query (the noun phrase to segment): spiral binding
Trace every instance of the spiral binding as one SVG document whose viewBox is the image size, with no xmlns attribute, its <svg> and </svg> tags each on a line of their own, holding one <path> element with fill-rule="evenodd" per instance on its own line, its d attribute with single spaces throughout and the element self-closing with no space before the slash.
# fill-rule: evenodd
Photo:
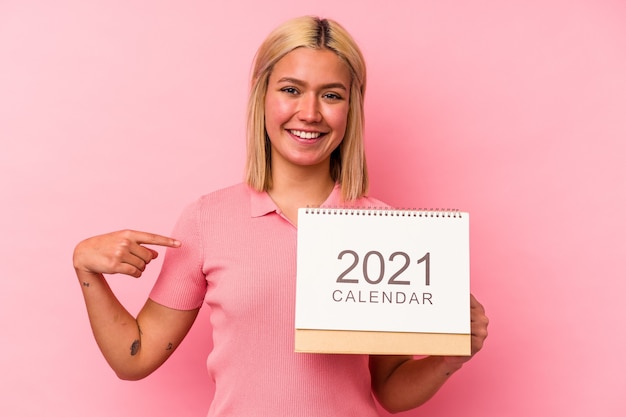
<svg viewBox="0 0 626 417">
<path fill-rule="evenodd" d="M 462 212 L 457 209 L 424 209 L 420 208 L 406 209 L 384 208 L 370 207 L 372 208 L 352 207 L 348 208 L 334 207 L 306 207 L 305 214 L 337 215 L 354 216 L 407 217 L 452 218 L 462 218 Z"/>
</svg>

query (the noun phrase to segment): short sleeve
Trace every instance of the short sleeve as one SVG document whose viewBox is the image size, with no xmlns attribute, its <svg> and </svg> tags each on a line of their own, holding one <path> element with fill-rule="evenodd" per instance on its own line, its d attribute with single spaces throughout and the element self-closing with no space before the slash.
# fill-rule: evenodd
<svg viewBox="0 0 626 417">
<path fill-rule="evenodd" d="M 167 248 L 162 268 L 149 297 L 154 301 L 167 307 L 180 310 L 191 310 L 201 307 L 207 290 L 207 283 L 203 268 L 203 255 L 202 234 L 199 228 L 199 219 L 201 211 L 200 200 L 186 207 L 178 220 L 171 235 L 182 243 L 179 248 Z"/>
</svg>

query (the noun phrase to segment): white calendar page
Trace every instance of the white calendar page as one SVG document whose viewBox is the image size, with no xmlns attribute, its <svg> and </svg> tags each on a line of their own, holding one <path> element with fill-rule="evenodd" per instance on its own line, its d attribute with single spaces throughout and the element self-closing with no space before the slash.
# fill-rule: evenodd
<svg viewBox="0 0 626 417">
<path fill-rule="evenodd" d="M 299 209 L 298 218 L 296 315 L 296 329 L 470 334 L 469 302 L 470 281 L 469 272 L 469 214 L 462 212 L 432 212 L 389 210 Z"/>
</svg>

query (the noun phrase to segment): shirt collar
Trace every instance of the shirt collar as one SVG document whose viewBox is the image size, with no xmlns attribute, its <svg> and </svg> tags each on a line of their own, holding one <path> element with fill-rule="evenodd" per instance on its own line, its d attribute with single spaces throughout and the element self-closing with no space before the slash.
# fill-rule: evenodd
<svg viewBox="0 0 626 417">
<path fill-rule="evenodd" d="M 251 217 L 261 217 L 267 214 L 274 212 L 280 213 L 280 210 L 266 191 L 259 192 L 250 188 Z M 341 188 L 339 184 L 336 184 L 327 198 L 321 205 L 325 207 L 339 207 L 342 201 L 341 196 Z"/>
<path fill-rule="evenodd" d="M 253 189 L 249 188 L 250 192 L 251 212 L 251 217 L 261 217 L 272 212 L 278 212 L 278 208 L 267 192 L 260 192 Z"/>
<path fill-rule="evenodd" d="M 341 192 L 341 187 L 339 183 L 336 183 L 333 189 L 326 200 L 320 205 L 323 207 L 340 207 L 343 203 Z"/>
</svg>

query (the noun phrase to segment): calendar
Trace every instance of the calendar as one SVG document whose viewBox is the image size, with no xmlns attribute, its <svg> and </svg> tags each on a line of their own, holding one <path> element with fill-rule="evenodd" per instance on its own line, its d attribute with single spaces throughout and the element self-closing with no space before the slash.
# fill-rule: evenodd
<svg viewBox="0 0 626 417">
<path fill-rule="evenodd" d="M 298 213 L 296 309 L 295 324 L 295 351 L 303 352 L 433 355 L 469 355 L 471 346 L 470 326 L 469 213 L 452 210 L 424 210 L 301 208 Z"/>
</svg>

